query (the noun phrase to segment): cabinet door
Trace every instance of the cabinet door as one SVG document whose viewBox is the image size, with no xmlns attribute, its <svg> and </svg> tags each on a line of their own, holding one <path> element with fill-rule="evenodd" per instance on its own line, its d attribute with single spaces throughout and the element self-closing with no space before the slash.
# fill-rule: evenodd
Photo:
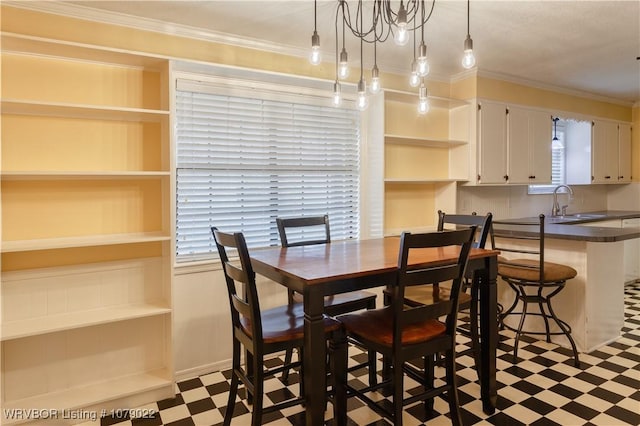
<svg viewBox="0 0 640 426">
<path fill-rule="evenodd" d="M 617 182 L 618 162 L 618 131 L 616 123 L 596 120 L 593 125 L 592 142 L 592 183 L 608 183 Z"/>
<path fill-rule="evenodd" d="M 550 184 L 552 179 L 552 149 L 551 145 L 552 135 L 552 121 L 551 116 L 548 112 L 536 111 L 529 111 L 529 146 L 530 176 L 529 183 L 534 184 Z"/>
<path fill-rule="evenodd" d="M 618 171 L 617 180 L 619 183 L 626 182 L 631 182 L 631 126 L 625 122 L 618 125 Z"/>
<path fill-rule="evenodd" d="M 486 102 L 482 102 L 479 106 L 479 176 L 478 181 L 482 184 L 487 184 L 506 183 L 508 178 L 506 171 L 506 139 L 507 135 L 506 128 L 506 105 L 498 103 Z"/>
<path fill-rule="evenodd" d="M 525 184 L 529 183 L 531 175 L 530 164 L 530 159 L 531 155 L 530 150 L 529 116 L 529 112 L 525 109 L 516 107 L 509 107 L 507 116 L 508 138 L 507 136 L 508 146 L 508 174 L 509 178 L 508 182 L 511 184 Z"/>
</svg>

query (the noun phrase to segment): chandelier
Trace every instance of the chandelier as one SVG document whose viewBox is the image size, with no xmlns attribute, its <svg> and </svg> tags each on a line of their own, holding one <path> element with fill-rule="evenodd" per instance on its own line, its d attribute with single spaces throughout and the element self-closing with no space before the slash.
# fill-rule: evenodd
<svg viewBox="0 0 640 426">
<path fill-rule="evenodd" d="M 409 0 L 405 1 L 377 0 L 362 0 L 354 1 L 338 0 L 335 15 L 335 58 L 336 68 L 333 92 L 333 104 L 339 106 L 342 101 L 341 82 L 349 76 L 349 59 L 345 44 L 346 37 L 348 33 L 360 40 L 360 77 L 357 87 L 357 98 L 356 105 L 358 109 L 365 110 L 368 105 L 367 86 L 363 73 L 363 46 L 373 44 L 373 64 L 368 91 L 373 94 L 377 93 L 382 89 L 377 62 L 377 44 L 393 39 L 398 46 L 405 46 L 413 37 L 413 59 L 410 65 L 409 85 L 418 89 L 418 112 L 423 115 L 429 111 L 429 105 L 425 79 L 430 70 L 424 33 L 425 26 L 432 16 L 436 0 Z M 467 36 L 464 42 L 464 53 L 461 65 L 467 69 L 474 67 L 476 62 L 473 52 L 473 43 L 469 31 L 469 0 L 467 0 Z M 321 62 L 320 38 L 317 32 L 317 1 L 314 1 L 314 28 L 309 59 L 311 64 L 316 65 Z M 418 46 L 415 45 L 418 37 L 420 41 Z M 341 31 L 341 50 L 339 35 Z"/>
</svg>

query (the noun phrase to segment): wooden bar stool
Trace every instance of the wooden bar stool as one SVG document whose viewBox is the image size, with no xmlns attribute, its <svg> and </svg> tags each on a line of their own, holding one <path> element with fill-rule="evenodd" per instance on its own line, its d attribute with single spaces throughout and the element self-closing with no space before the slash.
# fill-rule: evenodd
<svg viewBox="0 0 640 426">
<path fill-rule="evenodd" d="M 575 367 L 579 367 L 578 351 L 571 335 L 571 327 L 564 321 L 558 318 L 552 307 L 551 299 L 564 289 L 566 282 L 578 274 L 574 268 L 564 265 L 545 261 L 544 250 L 544 224 L 545 216 L 541 214 L 538 222 L 504 222 L 494 221 L 494 224 L 507 225 L 494 230 L 494 249 L 500 250 L 503 255 L 507 253 L 515 253 L 517 257 L 508 259 L 501 256 L 498 261 L 498 274 L 515 292 L 513 304 L 499 316 L 500 326 L 516 332 L 514 347 L 514 363 L 517 359 L 517 352 L 520 338 L 523 334 L 540 335 L 546 335 L 546 342 L 551 342 L 551 335 L 565 335 L 570 343 L 573 351 Z M 545 331 L 530 330 L 524 330 L 525 320 L 528 315 L 539 316 L 544 319 Z M 508 325 L 503 321 L 510 316 L 519 316 L 519 324 L 517 328 Z M 538 306 L 539 312 L 529 312 L 528 307 L 531 303 Z M 551 331 L 550 320 L 559 326 L 560 331 Z M 495 242 L 495 237 L 500 237 L 503 242 L 499 246 Z M 522 311 L 516 311 L 518 303 L 522 303 Z M 523 240 L 533 241 L 534 244 L 523 244 Z"/>
</svg>

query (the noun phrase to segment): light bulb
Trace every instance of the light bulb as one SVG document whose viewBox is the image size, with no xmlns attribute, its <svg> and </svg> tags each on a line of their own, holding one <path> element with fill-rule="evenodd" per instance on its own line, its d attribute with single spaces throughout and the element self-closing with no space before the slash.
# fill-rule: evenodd
<svg viewBox="0 0 640 426">
<path fill-rule="evenodd" d="M 419 54 L 417 60 L 417 71 L 420 77 L 424 77 L 428 75 L 430 71 L 430 68 L 427 57 L 427 50 L 423 40 L 419 47 Z"/>
<path fill-rule="evenodd" d="M 418 103 L 418 112 L 421 116 L 428 113 L 430 109 L 430 105 L 427 97 L 423 99 L 420 99 Z"/>
<path fill-rule="evenodd" d="M 340 83 L 336 80 L 334 84 L 333 101 L 333 105 L 337 107 L 341 105 L 342 102 L 341 89 Z"/>
<path fill-rule="evenodd" d="M 419 91 L 418 114 L 423 115 L 427 113 L 430 109 L 430 105 L 428 100 L 427 91 L 426 87 L 422 81 L 419 90 Z"/>
<path fill-rule="evenodd" d="M 418 87 L 420 83 L 420 77 L 417 71 L 417 64 L 415 60 L 414 61 L 413 59 L 411 68 L 412 70 L 410 76 L 409 83 L 411 87 Z"/>
<path fill-rule="evenodd" d="M 407 44 L 409 40 L 409 35 L 407 29 L 406 31 L 406 26 L 400 27 L 399 25 L 398 28 L 394 36 L 394 40 L 397 45 L 399 46 L 403 46 Z"/>
<path fill-rule="evenodd" d="M 400 7 L 398 11 L 396 23 L 397 31 L 394 35 L 394 39 L 396 44 L 402 46 L 406 45 L 409 40 L 408 32 L 406 28 L 407 24 L 407 15 L 406 10 L 401 1 Z"/>
<path fill-rule="evenodd" d="M 315 30 L 312 36 L 312 46 L 311 51 L 309 56 L 309 60 L 312 65 L 316 65 L 320 64 L 321 60 L 320 41 L 319 36 Z"/>
<path fill-rule="evenodd" d="M 462 61 L 462 65 L 465 69 L 469 69 L 475 66 L 476 62 L 475 57 L 473 53 L 473 42 L 469 34 L 464 42 L 464 53 Z"/>
<path fill-rule="evenodd" d="M 371 93 L 375 94 L 379 93 L 381 89 L 381 85 L 379 75 L 379 71 L 377 65 L 374 65 L 373 69 L 372 70 L 372 77 L 371 81 L 370 88 L 369 87 Z"/>
<path fill-rule="evenodd" d="M 368 106 L 368 98 L 366 95 L 366 85 L 363 79 L 360 79 L 359 83 L 358 84 L 358 94 L 356 103 L 357 109 L 361 111 L 365 110 Z"/>
<path fill-rule="evenodd" d="M 343 46 L 343 48 L 340 54 L 340 57 L 338 73 L 339 78 L 342 80 L 346 79 L 349 75 L 348 55 L 346 50 Z"/>
</svg>

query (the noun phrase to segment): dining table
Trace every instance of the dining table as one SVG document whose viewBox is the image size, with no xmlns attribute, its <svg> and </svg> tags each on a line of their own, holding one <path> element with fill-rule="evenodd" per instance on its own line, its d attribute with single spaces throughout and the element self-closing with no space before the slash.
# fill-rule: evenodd
<svg viewBox="0 0 640 426">
<path fill-rule="evenodd" d="M 305 421 L 307 426 L 316 426 L 324 424 L 326 373 L 325 361 L 327 349 L 323 323 L 324 307 L 324 297 L 362 289 L 393 285 L 397 273 L 400 238 L 394 237 L 346 240 L 314 245 L 291 247 L 273 247 L 252 251 L 251 258 L 254 271 L 303 295 L 304 321 L 303 366 L 304 391 L 306 400 Z M 479 376 L 483 411 L 489 415 L 495 411 L 497 399 L 496 368 L 496 354 L 498 342 L 497 299 L 497 256 L 499 252 L 495 250 L 471 248 L 466 272 L 473 272 L 473 285 L 478 289 L 472 294 L 479 294 L 480 364 Z M 421 249 L 409 258 L 410 265 L 433 265 L 457 262 L 460 247 L 452 247 Z"/>
</svg>

